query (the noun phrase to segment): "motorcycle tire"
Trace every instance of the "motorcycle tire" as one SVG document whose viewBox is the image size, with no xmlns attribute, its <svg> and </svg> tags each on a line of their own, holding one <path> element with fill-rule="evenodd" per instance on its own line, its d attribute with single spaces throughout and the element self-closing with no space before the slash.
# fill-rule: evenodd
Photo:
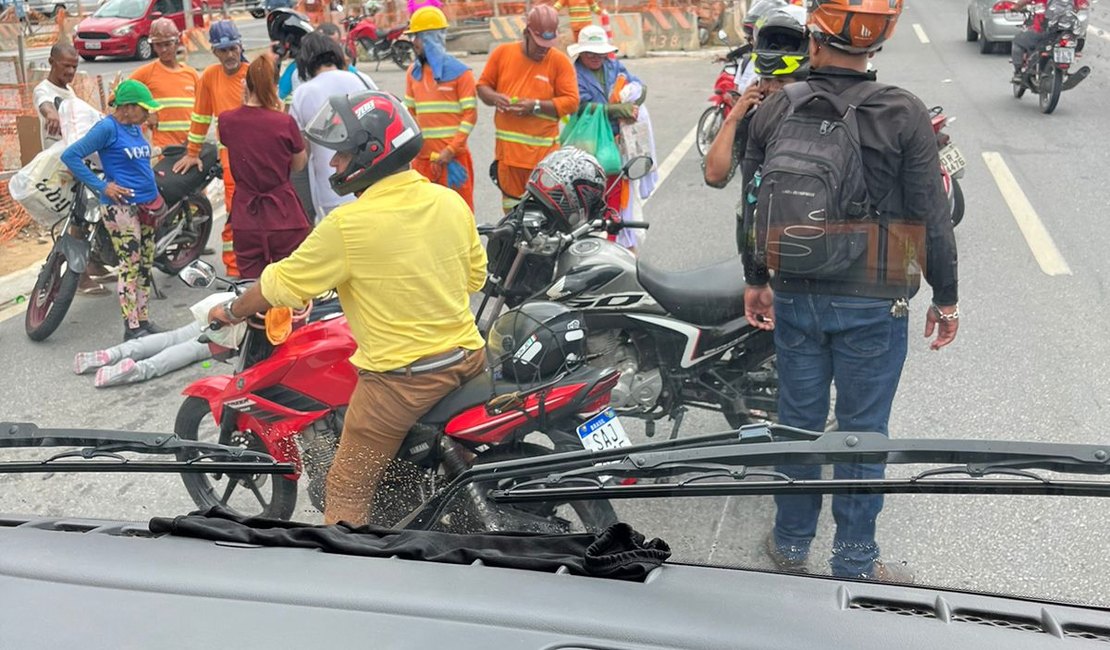
<svg viewBox="0 0 1110 650">
<path fill-rule="evenodd" d="M 67 261 L 57 242 L 40 271 L 28 301 L 25 317 L 25 333 L 31 341 L 41 342 L 50 336 L 62 322 L 76 294 L 81 274 L 69 270 Z"/>
<path fill-rule="evenodd" d="M 415 61 L 415 55 L 413 46 L 409 41 L 398 41 L 393 43 L 390 53 L 391 58 L 403 71 L 407 71 L 408 67 Z"/>
<path fill-rule="evenodd" d="M 188 493 L 198 508 L 203 509 L 219 506 L 240 515 L 288 520 L 294 513 L 297 497 L 297 482 L 276 474 L 272 475 L 263 474 L 246 476 L 217 474 L 182 473 L 181 477 Z M 204 420 L 211 417 L 209 403 L 201 398 L 189 396 L 179 409 L 173 431 L 183 440 L 200 441 L 200 428 Z M 264 453 L 268 451 L 260 438 L 251 432 L 235 432 L 228 444 L 240 446 Z M 240 499 L 233 501 L 233 497 L 240 487 L 244 493 L 250 493 L 261 508 L 247 508 Z M 178 455 L 178 460 L 190 460 L 194 452 L 185 451 Z M 216 487 L 214 481 L 227 480 L 229 487 Z M 209 425 L 218 429 L 212 419 Z M 208 442 L 224 442 L 214 439 Z M 267 490 L 269 499 L 265 498 Z"/>
<path fill-rule="evenodd" d="M 1040 77 L 1039 98 L 1039 104 L 1041 112 L 1045 114 L 1051 114 L 1057 106 L 1062 91 L 1063 77 L 1062 71 L 1053 67 L 1050 75 L 1046 74 Z"/>
<path fill-rule="evenodd" d="M 958 226 L 964 217 L 965 207 L 965 200 L 962 189 L 957 180 L 953 177 L 952 182 L 952 189 L 954 198 L 954 202 L 951 215 L 953 227 Z"/>
<path fill-rule="evenodd" d="M 1013 96 L 1017 99 L 1021 99 L 1026 92 L 1027 88 L 1023 83 L 1012 83 Z"/>
<path fill-rule="evenodd" d="M 720 129 L 724 119 L 724 111 L 722 106 L 710 106 L 703 112 L 698 121 L 696 142 L 699 153 L 703 158 L 707 153 Z"/>
<path fill-rule="evenodd" d="M 155 259 L 154 266 L 167 275 L 175 276 L 188 265 L 200 258 L 211 236 L 213 225 L 213 209 L 207 197 L 202 194 L 198 194 L 189 198 L 182 209 L 193 211 L 189 224 L 172 244 Z"/>
</svg>

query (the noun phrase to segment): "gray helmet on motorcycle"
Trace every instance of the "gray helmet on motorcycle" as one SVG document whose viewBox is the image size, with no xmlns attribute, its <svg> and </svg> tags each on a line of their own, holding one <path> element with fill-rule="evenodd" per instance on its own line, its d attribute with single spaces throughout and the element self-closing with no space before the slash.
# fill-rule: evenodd
<svg viewBox="0 0 1110 650">
<path fill-rule="evenodd" d="M 808 74 L 809 64 L 809 47 L 808 36 L 805 24 L 806 17 L 804 8 L 792 5 L 776 8 L 765 15 L 756 23 L 755 41 L 753 54 L 754 72 L 761 77 L 803 77 Z"/>
<path fill-rule="evenodd" d="M 499 364 L 503 379 L 521 384 L 534 383 L 552 379 L 562 372 L 575 368 L 587 360 L 586 335 L 581 314 L 572 311 L 560 303 L 537 301 L 524 304 L 501 315 L 493 324 L 488 335 L 487 350 Z"/>
<path fill-rule="evenodd" d="M 290 54 L 295 57 L 297 53 L 301 39 L 307 34 L 312 32 L 314 28 L 306 16 L 288 8 L 278 8 L 271 11 L 266 17 L 267 33 L 275 53 L 280 57 Z"/>
<path fill-rule="evenodd" d="M 542 205 L 547 216 L 555 221 L 557 226 L 565 232 L 573 229 L 605 207 L 605 173 L 596 158 L 582 150 L 572 147 L 564 147 L 549 154 L 537 164 L 526 184 L 526 197 L 531 197 Z"/>
<path fill-rule="evenodd" d="M 306 127 L 305 132 L 309 140 L 326 148 L 351 155 L 351 160 L 345 167 L 329 177 L 330 186 L 340 195 L 361 192 L 376 182 L 404 168 L 416 157 L 423 145 L 423 137 L 413 117 L 392 94 L 376 91 L 365 91 L 349 95 L 333 95 Z"/>
<path fill-rule="evenodd" d="M 760 18 L 773 9 L 788 5 L 787 0 L 756 0 L 748 9 L 742 19 L 741 24 L 742 29 L 749 42 L 754 43 L 756 23 Z"/>
</svg>

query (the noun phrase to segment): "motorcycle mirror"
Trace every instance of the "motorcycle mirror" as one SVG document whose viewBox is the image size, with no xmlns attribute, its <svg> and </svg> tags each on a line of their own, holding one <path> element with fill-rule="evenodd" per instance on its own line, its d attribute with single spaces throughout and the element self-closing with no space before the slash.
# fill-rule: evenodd
<svg viewBox="0 0 1110 650">
<path fill-rule="evenodd" d="M 624 167 L 623 172 L 626 177 L 632 180 L 636 180 L 642 178 L 648 174 L 653 167 L 653 160 L 648 156 L 636 156 L 629 161 Z"/>
<path fill-rule="evenodd" d="M 215 283 L 216 277 L 216 272 L 214 267 L 210 264 L 202 260 L 196 260 L 182 269 L 178 276 L 187 286 L 194 288 L 206 288 L 211 286 Z"/>
</svg>

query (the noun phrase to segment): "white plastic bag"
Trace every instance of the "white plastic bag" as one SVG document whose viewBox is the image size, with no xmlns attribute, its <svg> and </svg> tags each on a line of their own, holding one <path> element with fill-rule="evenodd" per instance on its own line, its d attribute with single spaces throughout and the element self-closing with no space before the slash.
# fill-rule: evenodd
<svg viewBox="0 0 1110 650">
<path fill-rule="evenodd" d="M 79 98 L 72 98 L 62 101 L 58 109 L 61 124 L 62 140 L 67 147 L 72 144 L 88 133 L 91 128 L 105 116 L 92 106 Z"/>
<path fill-rule="evenodd" d="M 66 148 L 66 143 L 58 141 L 34 157 L 30 163 L 18 171 L 9 181 L 9 194 L 23 206 L 34 220 L 44 227 L 49 227 L 67 215 L 73 204 L 77 184 L 66 166 L 60 159 Z"/>
<path fill-rule="evenodd" d="M 214 343 L 220 346 L 231 349 L 237 349 L 245 336 L 247 325 L 245 321 L 231 326 L 225 326 L 218 330 L 212 330 L 206 331 L 207 337 Z M 203 328 L 209 326 L 208 313 L 213 308 L 236 296 L 233 292 L 221 292 L 210 295 L 193 305 L 190 309 L 195 321 Z"/>
</svg>

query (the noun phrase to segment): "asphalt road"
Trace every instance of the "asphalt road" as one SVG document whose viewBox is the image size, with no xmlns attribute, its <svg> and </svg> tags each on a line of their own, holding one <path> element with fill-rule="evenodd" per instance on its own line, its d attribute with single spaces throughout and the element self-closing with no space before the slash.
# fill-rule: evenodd
<svg viewBox="0 0 1110 650">
<path fill-rule="evenodd" d="M 968 215 L 956 232 L 961 254 L 961 328 L 958 340 L 942 352 L 931 352 L 921 334 L 929 293 L 926 287 L 912 304 L 910 351 L 890 427 L 894 437 L 1013 439 L 1100 444 L 1107 441 L 1110 343 L 1106 304 L 1110 235 L 1097 225 L 1108 201 L 1104 180 L 1110 137 L 1103 99 L 1107 96 L 1110 42 L 1093 27 L 1083 60 L 1095 70 L 1088 80 L 1063 96 L 1055 115 L 1040 115 L 1034 97 L 1016 101 L 1010 94 L 1008 61 L 1003 54 L 984 56 L 964 38 L 964 3 L 957 0 L 908 5 L 894 39 L 874 61 L 883 81 L 900 84 L 957 119 L 948 129 L 969 163 L 963 183 Z M 909 561 L 923 583 L 1105 602 L 1107 503 L 1096 499 L 890 496 L 879 522 L 879 540 L 889 561 Z M 21 317 L 0 322 L 0 344 L 8 371 L 0 379 L 0 420 L 34 421 L 44 426 L 78 426 L 170 431 L 186 383 L 223 369 L 194 367 L 143 385 L 123 389 L 95 390 L 89 377 L 75 377 L 70 370 L 74 353 L 116 343 L 121 335 L 117 306 L 112 298 L 78 298 L 62 328 L 44 344 L 32 344 L 23 335 Z M 686 270 L 733 256 L 733 207 L 740 191 L 706 189 L 690 136 L 719 68 L 704 57 L 636 59 L 627 65 L 648 84 L 660 162 L 671 171 L 644 211 L 652 225 L 641 255 L 658 266 Z M 677 559 L 768 566 L 758 548 L 774 516 L 769 498 L 723 498 L 694 502 L 677 499 L 616 506 L 639 530 L 672 543 Z M 192 505 L 177 479 L 136 475 L 132 477 L 0 475 L 0 512 L 140 518 L 188 511 Z M 154 304 L 154 318 L 167 326 L 185 322 L 187 306 L 203 295 L 164 278 L 168 299 Z M 1000 186 L 982 154 L 998 155 L 1035 214 L 1018 210 L 1030 234 L 1025 235 L 1007 200 L 1019 196 L 1013 185 Z M 492 117 L 484 105 L 471 142 L 479 171 L 492 159 Z M 479 221 L 496 220 L 498 198 L 493 186 L 479 181 L 476 193 Z M 722 430 L 725 424 L 717 414 L 690 413 L 683 434 Z M 821 571 L 833 527 L 826 509 L 810 565 Z M 383 88 L 400 93 L 404 82 L 400 70 L 384 68 L 372 75 Z M 1110 26 L 1110 10 L 1095 6 L 1093 25 Z M 635 423 L 626 423 L 634 438 L 643 437 Z M 319 515 L 306 510 L 297 516 L 312 521 Z"/>
</svg>

